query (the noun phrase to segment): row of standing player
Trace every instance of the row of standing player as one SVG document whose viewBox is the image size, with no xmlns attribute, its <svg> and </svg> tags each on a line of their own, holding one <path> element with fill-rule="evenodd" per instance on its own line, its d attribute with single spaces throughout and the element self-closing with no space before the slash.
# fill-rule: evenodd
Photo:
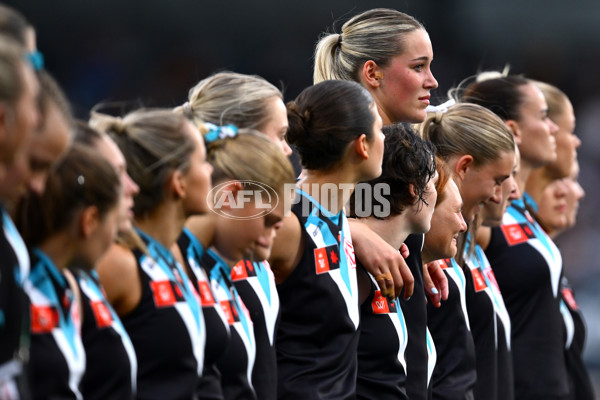
<svg viewBox="0 0 600 400">
<path fill-rule="evenodd" d="M 109 276 L 109 278 L 104 278 L 103 283 L 107 283 L 107 296 L 118 310 L 117 305 L 125 307 L 124 309 L 121 309 L 121 315 L 129 315 L 133 310 L 138 310 L 140 315 L 129 320 L 132 326 L 144 331 L 147 334 L 145 330 L 148 315 L 138 309 L 139 303 L 149 299 L 152 300 L 152 294 L 155 294 L 153 299 L 155 306 L 158 304 L 160 307 L 157 308 L 175 305 L 169 304 L 170 301 L 184 302 L 187 293 L 188 297 L 191 292 L 193 294 L 194 290 L 190 290 L 189 286 L 196 286 L 196 291 L 202 295 L 203 284 L 201 282 L 200 276 L 193 274 L 194 271 L 192 263 L 182 263 L 190 269 L 188 271 L 184 271 L 177 267 L 173 260 L 169 257 L 168 252 L 164 252 L 165 248 L 161 248 L 161 243 L 152 241 L 152 237 L 160 237 L 162 240 L 166 232 L 164 232 L 164 226 L 168 225 L 167 221 L 177 220 L 182 224 L 181 215 L 188 216 L 191 213 L 205 212 L 204 206 L 199 204 L 190 204 L 191 200 L 181 201 L 177 208 L 175 204 L 171 204 L 163 199 L 162 203 L 170 204 L 168 207 L 165 205 L 165 210 L 169 210 L 170 212 L 160 212 L 164 219 L 161 220 L 151 220 L 157 206 L 156 199 L 143 201 L 142 199 L 142 206 L 134 209 L 139 218 L 136 220 L 136 226 L 142 230 L 138 232 L 145 243 L 142 245 L 138 243 L 138 247 L 145 250 L 137 254 L 133 253 L 139 260 L 140 268 L 137 268 L 136 261 L 131 257 L 131 252 L 126 251 L 127 256 L 120 250 L 113 250 L 114 255 L 117 258 L 113 259 L 109 271 L 104 274 Z M 307 365 L 307 360 L 314 360 L 322 355 L 322 352 L 318 352 L 310 356 L 306 346 L 314 346 L 314 338 L 318 333 L 303 332 L 301 329 L 298 329 L 297 323 L 300 317 L 303 321 L 310 320 L 312 314 L 314 316 L 314 307 L 306 307 L 311 301 L 320 300 L 316 298 L 315 293 L 310 290 L 317 290 L 313 287 L 315 281 L 303 282 L 295 282 L 294 278 L 300 274 L 296 272 L 297 268 L 300 265 L 305 267 L 308 262 L 310 264 L 310 254 L 301 254 L 303 252 L 299 250 L 302 246 L 303 240 L 307 238 L 302 239 L 302 230 L 297 222 L 289 223 L 295 219 L 289 217 L 280 223 L 282 226 L 277 241 L 275 244 L 273 256 L 271 258 L 275 272 L 275 278 L 279 284 L 278 288 L 282 299 L 282 321 L 281 321 L 281 328 L 278 331 L 280 333 L 277 337 L 279 354 L 279 364 L 284 366 L 280 370 L 283 371 L 283 378 L 280 377 L 279 381 L 284 382 L 283 387 L 280 386 L 280 396 L 285 396 L 285 390 L 290 390 L 291 396 L 300 394 L 304 389 L 300 388 L 307 383 L 295 381 L 295 379 L 285 379 L 285 374 L 294 375 L 299 373 L 298 365 L 305 365 L 309 372 L 312 365 Z M 378 160 L 376 135 L 365 135 L 363 132 L 351 141 L 352 146 L 348 146 L 348 138 L 346 135 L 345 149 L 352 148 L 354 150 L 351 155 L 363 162 L 364 165 L 356 169 L 350 168 L 348 171 L 345 168 L 339 169 L 340 157 L 350 157 L 349 154 L 339 155 L 340 146 L 332 146 L 332 143 L 324 142 L 319 142 L 312 136 L 318 138 L 319 129 L 314 127 L 315 121 L 318 128 L 320 123 L 333 124 L 335 115 L 319 116 L 318 112 L 315 111 L 326 108 L 325 106 L 330 104 L 319 104 L 315 97 L 318 97 L 315 93 L 326 91 L 326 85 L 321 85 L 318 91 L 315 88 L 312 93 L 309 89 L 303 99 L 301 95 L 296 102 L 296 106 L 289 107 L 291 127 L 288 135 L 294 132 L 313 133 L 311 136 L 313 142 L 306 143 L 306 137 L 289 138 L 298 148 L 302 157 L 303 165 L 306 167 L 307 172 L 303 183 L 359 182 L 358 181 L 374 177 L 376 174 L 374 170 Z M 243 251 L 237 249 L 238 253 L 231 249 L 231 240 L 223 241 L 223 236 L 230 239 L 235 236 L 236 230 L 241 230 L 239 226 L 234 227 L 226 223 L 223 225 L 206 216 L 193 223 L 188 221 L 190 231 L 196 226 L 197 234 L 187 235 L 188 238 L 199 237 L 201 240 L 195 246 L 190 246 L 192 240 L 182 242 L 186 245 L 183 248 L 181 260 L 185 261 L 185 254 L 195 253 L 193 256 L 203 261 L 205 265 L 202 265 L 206 271 L 209 272 L 210 280 L 215 291 L 223 290 L 225 292 L 229 291 L 229 294 L 225 294 L 226 297 L 223 301 L 229 302 L 229 310 L 231 310 L 231 315 L 225 315 L 224 319 L 223 311 L 228 309 L 227 307 L 216 307 L 215 312 L 221 314 L 220 317 L 223 322 L 229 320 L 232 327 L 236 326 L 235 331 L 240 333 L 241 342 L 244 342 L 243 332 L 246 334 L 246 342 L 244 344 L 249 355 L 252 353 L 251 345 L 248 344 L 252 341 L 247 322 L 244 329 L 244 321 L 239 321 L 244 319 L 245 311 L 241 305 L 241 301 L 236 303 L 237 295 L 232 284 L 222 277 L 229 275 L 226 263 L 222 261 L 229 259 L 229 268 L 234 261 L 240 258 L 240 254 L 243 255 Z M 503 149 L 506 154 L 497 154 L 488 155 L 488 158 L 485 158 L 485 155 L 481 156 L 477 153 L 477 150 L 472 150 L 469 152 L 463 149 L 459 150 L 464 151 L 461 157 L 453 157 L 455 154 L 446 152 L 447 163 L 457 181 L 460 181 L 461 193 L 463 199 L 463 214 L 467 220 L 471 220 L 472 215 L 468 214 L 475 211 L 479 203 L 488 202 L 490 199 L 492 203 L 498 203 L 498 188 L 502 180 L 496 179 L 496 176 L 508 178 L 511 174 L 514 162 L 514 155 L 511 156 L 511 149 L 507 147 Z M 151 143 L 150 146 L 159 146 L 164 152 L 166 144 L 153 143 L 152 139 L 161 136 L 161 132 L 166 132 L 159 129 L 146 137 L 142 135 L 141 137 L 129 131 L 135 131 L 136 124 L 141 124 L 143 127 L 159 125 L 157 121 L 159 118 L 161 121 L 169 120 L 170 117 L 166 115 L 144 115 L 144 113 L 139 113 L 129 116 L 123 120 L 110 120 L 108 123 L 103 124 L 103 130 L 113 133 L 117 142 L 122 141 L 121 148 L 126 149 L 127 158 L 132 157 L 131 160 L 138 161 L 134 154 L 129 153 L 136 153 L 133 151 L 140 143 Z M 357 319 L 357 310 L 353 309 L 352 301 L 346 298 L 340 307 L 345 304 L 351 323 L 347 320 L 338 326 L 332 322 L 334 320 L 328 317 L 326 313 L 321 314 L 317 319 L 321 320 L 313 321 L 312 327 L 318 327 L 319 331 L 318 335 L 322 337 L 325 342 L 321 346 L 325 346 L 332 337 L 341 333 L 337 331 L 341 327 L 345 326 L 347 330 L 346 335 L 349 340 L 347 343 L 350 347 L 357 339 L 356 333 Z M 325 282 L 323 289 L 325 289 L 325 292 L 335 297 L 338 291 L 342 293 L 345 290 L 351 299 L 359 294 L 353 286 L 352 269 L 347 259 L 345 268 L 341 265 L 339 271 L 328 271 L 325 275 L 318 277 L 322 282 Z M 346 377 L 346 381 L 340 380 L 338 376 L 331 375 L 326 379 L 327 377 L 312 376 L 315 382 L 310 381 L 313 386 L 307 389 L 321 393 L 322 396 L 328 395 L 322 391 L 325 390 L 330 396 L 340 398 L 340 392 L 335 392 L 335 390 L 342 390 L 344 392 L 352 393 L 353 386 L 348 380 L 348 372 L 352 370 L 352 367 L 347 369 L 343 368 L 343 371 L 338 370 L 337 373 L 341 374 Z M 352 122 L 349 127 L 361 127 L 364 132 L 371 126 L 373 131 L 377 133 L 377 126 L 373 126 L 373 123 L 377 123 L 377 116 L 364 111 L 372 108 L 367 96 L 364 96 L 362 103 L 358 100 L 357 111 L 361 111 L 360 106 L 362 105 L 362 120 L 357 116 L 355 121 L 343 121 L 347 123 Z M 143 162 L 136 163 L 142 167 L 139 171 L 139 176 L 133 177 L 139 183 L 140 181 L 146 183 L 147 185 L 140 184 L 138 199 L 143 197 L 144 193 L 156 193 L 156 183 L 148 180 L 147 172 L 144 169 L 155 165 L 158 160 L 144 159 Z M 460 117 L 460 111 L 462 110 L 468 120 L 475 119 L 475 116 L 482 113 L 480 109 L 470 110 L 465 106 L 456 107 L 451 112 L 433 117 L 430 126 L 437 124 L 443 127 L 444 120 L 451 120 L 453 115 L 458 115 Z M 216 176 L 221 179 L 238 179 L 239 180 L 245 178 L 236 172 L 232 172 L 230 167 L 236 163 L 230 160 L 228 162 L 225 160 L 221 163 L 221 169 L 217 168 L 217 172 L 221 172 L 216 174 L 213 172 L 213 179 Z M 383 83 L 389 75 L 377 70 L 373 65 L 366 62 L 362 71 L 367 75 L 372 74 L 372 82 L 377 87 L 383 86 Z M 346 225 L 346 229 L 343 229 L 345 225 L 343 215 L 335 212 L 336 215 L 328 216 L 325 212 L 326 219 L 318 222 L 324 222 L 326 226 L 332 225 L 333 222 L 337 228 L 331 226 L 329 229 L 334 231 L 342 227 L 341 231 L 345 233 L 344 237 L 350 236 L 347 233 L 349 229 Z M 486 186 L 484 183 L 490 183 L 481 181 L 482 185 L 468 183 L 471 179 L 480 179 L 487 176 L 478 170 L 484 165 L 488 167 L 488 175 L 493 175 L 492 177 L 496 182 L 492 192 L 489 193 L 482 189 Z M 160 162 L 170 166 L 172 168 L 185 170 L 185 175 L 189 175 L 191 171 L 188 170 L 189 166 L 177 164 L 186 158 L 184 155 L 186 150 L 184 146 L 179 145 L 178 147 L 183 153 L 177 154 L 177 156 L 165 161 Z M 169 186 L 174 186 L 172 189 L 177 195 L 176 197 L 178 201 L 180 196 L 181 198 L 191 198 L 194 196 L 187 194 L 186 188 L 189 184 L 183 184 L 183 189 L 181 183 L 175 177 L 169 177 L 168 183 L 173 178 L 173 183 L 169 183 Z M 314 243 L 315 248 L 312 253 L 317 254 L 318 249 L 338 246 L 338 256 L 343 256 L 345 252 L 341 252 L 343 237 L 337 238 L 337 243 L 328 243 L 331 239 L 323 239 L 323 243 Z M 423 40 L 423 36 L 427 36 L 421 26 L 408 31 L 408 34 L 413 40 L 409 40 L 409 49 L 415 40 L 418 43 Z M 229 148 L 228 151 L 222 151 L 225 145 L 219 141 L 212 143 L 214 150 L 212 152 L 209 147 L 209 157 L 216 157 L 220 149 L 222 154 L 229 154 L 232 150 Z M 232 270 L 241 272 L 241 277 L 255 269 L 256 266 L 261 267 L 261 265 L 245 263 Z M 386 119 L 389 114 L 381 104 L 381 95 L 378 97 L 377 91 L 370 91 L 375 100 L 380 114 Z M 196 356 L 196 368 L 200 365 L 199 360 L 202 358 L 202 349 L 199 345 L 195 346 L 195 351 L 190 352 L 189 348 L 182 348 L 182 351 L 189 356 L 193 353 Z M 338 283 L 336 287 L 331 287 L 331 279 L 335 281 L 336 278 L 331 277 L 334 274 L 346 274 L 345 288 Z M 431 190 L 426 190 L 426 187 L 422 187 L 422 192 L 417 197 L 422 199 L 426 207 L 433 209 L 433 204 L 435 204 L 435 198 L 431 204 L 432 200 L 430 197 L 428 201 L 427 197 L 423 198 L 424 193 L 431 193 Z M 404 119 L 416 122 L 414 114 L 416 109 L 424 109 L 425 107 L 421 105 L 426 102 L 420 99 L 429 95 L 416 98 L 420 101 L 419 107 L 407 108 L 413 115 L 409 115 Z M 160 390 L 157 392 L 157 389 L 151 385 L 148 386 L 148 382 L 153 382 L 158 386 L 160 379 L 157 380 L 155 377 L 145 380 L 144 390 L 152 390 L 155 394 L 160 396 Z M 272 233 L 264 233 L 265 240 L 254 239 L 256 241 L 255 247 L 269 248 L 269 241 L 268 238 L 270 235 L 272 240 Z M 152 366 L 152 361 L 145 360 L 146 362 L 140 363 L 141 368 L 146 369 L 146 374 L 142 374 L 147 377 L 153 376 L 149 371 L 157 366 Z M 191 116 L 195 108 L 191 101 L 184 105 L 181 110 L 184 114 Z M 372 12 L 369 18 L 364 18 L 368 22 L 390 12 L 385 10 L 379 10 Z M 158 261 L 157 263 L 161 267 L 161 271 L 156 273 L 159 275 L 152 275 L 154 273 L 144 270 L 144 265 L 151 270 L 155 269 L 152 261 L 146 259 Z M 154 355 L 147 351 L 149 347 L 154 349 L 149 343 L 142 343 L 142 345 L 150 346 L 141 352 L 143 357 L 147 355 L 155 361 L 158 358 Z M 457 391 L 457 393 L 462 393 L 462 395 L 473 388 L 467 387 L 474 384 L 473 381 L 468 382 L 463 391 L 460 387 L 450 388 Z M 415 193 L 409 193 L 407 197 L 410 201 L 403 206 L 415 206 Z M 348 87 L 348 97 L 354 92 L 354 96 L 361 97 L 360 92 L 356 87 Z M 217 130 L 210 130 L 210 128 L 205 128 L 209 136 L 215 135 L 219 136 L 219 132 L 223 137 L 228 135 Z M 133 337 L 134 347 L 140 346 L 140 340 L 144 340 L 143 336 L 147 336 L 140 333 L 139 339 L 134 334 Z M 347 45 L 347 38 L 335 37 L 337 46 Z M 196 149 L 192 153 L 201 153 L 201 146 L 198 140 L 195 146 L 188 146 L 188 152 L 190 149 Z M 289 296 L 286 298 L 285 293 L 303 293 L 306 292 L 306 298 L 299 299 L 297 296 Z M 449 272 L 451 269 L 456 275 L 460 277 L 460 268 L 449 266 L 450 268 L 446 268 L 446 272 L 453 277 Z M 200 175 L 192 176 L 191 178 L 198 179 L 202 177 L 202 173 L 199 172 L 204 171 L 205 174 L 208 167 L 203 168 L 199 165 L 197 171 Z M 120 264 L 128 264 L 122 261 L 128 257 L 131 261 L 129 266 L 124 265 L 120 271 L 113 266 Z M 372 288 L 380 288 L 384 291 L 387 282 L 380 281 L 376 283 L 379 285 L 373 285 Z M 258 292 L 270 292 L 272 290 L 272 285 L 263 285 Z M 308 228 L 312 225 L 307 219 L 304 219 L 306 216 L 300 216 L 297 219 L 304 222 L 304 225 Z M 322 171 L 331 171 L 334 165 L 337 169 L 335 175 L 326 176 Z M 185 285 L 185 272 L 188 272 L 192 279 L 192 283 Z M 214 371 L 217 374 L 223 374 L 223 371 L 228 371 L 228 367 L 222 366 Z M 466 188 L 474 188 L 480 189 L 480 193 L 471 194 L 466 191 Z M 429 78 L 434 79 L 428 71 L 428 61 L 425 66 L 419 65 L 418 68 L 425 68 L 428 75 L 425 80 Z M 326 332 L 322 332 L 324 326 L 330 326 L 333 331 L 330 336 Z M 280 133 L 275 136 L 281 145 L 281 137 L 286 130 L 285 128 L 279 131 Z M 137 189 L 130 182 L 129 194 L 130 198 Z M 202 327 L 201 318 L 196 316 L 196 330 Z M 359 234 L 368 235 L 368 230 L 366 231 L 363 228 L 354 228 L 353 232 L 358 229 Z M 421 86 L 427 88 L 427 87 L 435 87 L 435 80 Z M 211 245 L 218 251 L 211 253 L 210 250 L 205 252 L 203 249 L 208 248 Z M 454 314 L 448 307 L 443 313 L 446 316 Z M 339 136 L 333 136 L 344 144 L 343 136 L 341 131 Z M 263 379 L 267 376 L 273 377 L 272 371 L 260 375 Z M 194 321 L 186 321 L 188 331 L 194 324 Z M 298 288 L 294 288 L 293 283 L 296 283 L 301 289 L 302 287 L 307 290 L 298 292 Z M 252 145 L 245 145 L 245 151 L 240 153 L 240 156 L 248 153 L 248 147 Z M 145 231 L 156 232 L 156 235 L 145 236 Z M 404 307 L 409 304 L 413 305 L 414 301 L 400 305 L 402 306 L 399 310 L 404 310 Z M 408 318 L 407 323 L 409 330 L 414 320 Z M 441 148 L 442 142 L 436 142 L 434 137 L 429 138 Z M 332 129 L 331 125 L 327 125 L 327 129 L 320 132 L 331 132 Z M 141 285 L 132 285 L 126 283 L 143 281 Z M 163 240 L 162 247 L 170 248 L 164 244 L 169 244 L 169 240 Z M 425 59 L 428 59 L 430 63 L 433 54 L 426 54 Z M 422 337 L 423 339 L 421 342 L 427 344 L 426 335 L 414 337 Z M 434 371 L 434 382 L 431 387 L 444 387 L 436 384 Z M 499 174 L 498 171 L 506 170 L 507 168 L 510 170 L 508 173 Z M 194 380 L 194 373 L 189 373 L 190 382 Z M 99 311 L 92 308 L 91 313 L 96 316 Z M 171 386 L 161 390 L 169 390 L 169 393 L 172 393 L 173 387 Z M 439 269 L 436 272 L 435 265 L 432 271 L 434 276 L 439 273 Z M 336 365 L 346 365 L 337 363 L 338 360 L 328 360 Z M 177 125 L 177 123 L 170 125 L 171 131 L 175 126 L 179 126 L 181 131 L 181 125 Z M 404 16 L 391 12 L 393 16 L 407 18 Z M 448 376 L 443 377 L 439 381 L 449 381 Z M 223 388 L 236 387 L 232 384 L 224 385 Z M 254 160 L 248 160 L 245 164 L 253 165 Z M 141 271 L 145 271 L 148 277 L 140 276 Z M 452 358 L 452 357 L 440 357 L 439 361 Z M 229 140 L 229 142 L 234 143 L 244 139 Z M 376 277 L 383 274 L 375 273 L 379 271 L 375 270 L 373 276 Z M 157 338 L 156 343 L 164 343 L 166 342 Z M 234 193 L 236 189 L 234 186 L 228 189 Z M 246 365 L 251 368 L 251 362 L 249 358 Z M 438 134 L 437 139 L 441 140 L 444 135 Z M 260 232 L 260 228 L 250 229 L 252 231 Z M 265 147 L 266 140 L 261 143 L 261 148 Z M 461 224 L 457 232 L 465 229 Z M 342 348 L 342 351 L 347 355 L 353 352 L 348 352 Z M 370 117 L 373 122 L 364 124 Z M 397 127 L 396 135 L 403 130 Z M 248 382 L 253 381 L 247 373 Z M 332 307 L 329 311 L 332 312 L 338 309 Z M 302 312 L 309 312 L 310 315 L 302 315 Z M 272 101 L 273 104 L 280 105 L 280 102 Z M 471 161 L 463 156 L 467 155 L 471 157 Z M 428 251 L 427 240 L 424 251 Z M 438 282 L 444 283 L 442 278 L 438 278 Z M 394 134 L 391 132 L 387 134 L 391 138 Z M 265 226 L 273 226 L 265 221 Z M 94 300 L 90 298 L 90 304 L 94 304 Z M 487 122 L 492 125 L 498 121 Z M 64 289 L 69 287 L 63 282 Z M 224 322 L 223 325 L 226 329 L 228 324 Z M 273 346 L 273 339 L 271 334 L 270 339 Z M 440 193 L 445 193 L 440 186 Z M 382 268 L 375 263 L 375 268 Z M 340 351 L 338 350 L 336 357 L 339 357 Z M 415 47 L 419 50 L 424 50 L 418 46 Z M 350 164 L 361 164 L 358 161 Z M 413 191 L 419 186 L 416 185 L 413 187 Z M 408 360 L 408 368 L 412 366 Z M 409 374 L 409 378 L 417 375 Z M 347 382 L 340 386 L 339 382 Z M 376 392 L 382 388 L 374 388 Z M 90 265 L 92 260 L 86 260 Z M 331 235 L 336 241 L 335 234 Z M 506 117 L 507 121 L 514 121 Z M 420 159 L 427 161 L 427 157 Z M 152 288 L 152 293 L 148 289 L 148 287 Z M 101 121 L 102 118 L 97 118 L 97 121 Z M 400 211 L 403 209 L 401 202 L 399 204 L 401 204 Z M 417 271 L 421 268 L 420 262 Z M 204 316 L 208 315 L 205 309 Z M 305 361 L 298 363 L 299 359 Z M 203 376 L 210 376 L 210 374 L 204 374 Z M 466 202 L 470 207 L 465 207 Z M 419 272 L 414 272 L 416 277 Z M 351 362 L 348 365 L 352 366 L 354 364 Z M 217 161 L 213 160 L 213 166 Z M 130 167 L 130 171 L 136 171 Z M 263 268 L 267 267 L 265 264 L 262 265 Z M 303 346 L 299 346 L 298 343 L 302 343 Z M 113 245 L 112 248 L 119 249 Z M 336 115 L 341 118 L 343 115 Z M 86 284 L 79 286 L 86 287 Z M 165 300 L 167 303 L 160 303 Z M 360 23 L 361 18 L 357 18 Z M 352 21 L 347 24 L 352 25 Z M 364 79 L 368 82 L 368 77 Z M 363 125 L 358 124 L 363 121 Z M 349 131 L 348 126 L 344 126 Z M 201 155 L 197 159 L 202 159 Z M 342 208 L 338 205 L 338 210 Z M 139 288 L 139 292 L 134 289 Z M 210 329 L 206 331 L 210 334 Z M 183 374 L 177 376 L 181 378 Z M 423 365 L 422 361 L 418 364 Z M 161 126 L 162 129 L 167 126 Z M 424 132 L 427 138 L 427 132 Z M 512 153 L 514 153 L 514 144 Z M 335 150 L 338 149 L 338 155 Z M 130 273 L 133 272 L 133 278 Z M 146 285 L 144 279 L 147 279 Z M 451 290 L 451 299 L 453 291 Z M 457 303 L 460 307 L 460 301 Z M 138 359 L 141 357 L 138 353 Z M 355 144 L 356 139 L 359 141 Z M 401 52 L 403 57 L 405 54 Z M 363 139 L 361 135 L 365 135 Z M 323 140 L 322 136 L 319 140 Z M 251 141 L 255 139 L 247 139 Z M 374 156 L 371 152 L 375 152 Z M 363 160 L 371 160 L 367 162 Z M 234 176 L 226 174 L 234 174 Z M 273 187 L 277 187 L 276 183 Z M 471 211 L 465 212 L 467 209 Z M 225 232 L 229 232 L 228 236 Z M 164 279 L 166 275 L 168 279 Z M 288 280 L 289 276 L 292 280 Z M 311 329 L 303 327 L 303 329 Z M 440 339 L 437 343 L 441 343 Z M 406 373 L 406 365 L 404 369 Z M 162 376 L 162 372 L 158 376 Z M 139 382 L 137 382 L 139 390 Z M 372 389 L 368 393 L 372 393 Z M 334 158 L 337 155 L 338 159 Z M 429 164 L 429 169 L 432 166 Z M 305 193 L 310 196 L 310 193 Z M 415 209 L 415 214 L 418 214 Z M 319 218 L 324 218 L 322 215 Z M 250 240 L 248 237 L 245 240 Z M 364 238 L 358 241 L 361 242 Z M 165 285 L 166 282 L 171 282 Z M 119 287 L 122 290 L 119 292 Z M 105 310 L 101 307 L 100 310 Z M 441 369 L 438 365 L 438 370 Z M 196 158 L 189 158 L 196 160 Z M 511 192 L 506 190 L 504 192 Z M 316 208 L 319 206 L 315 204 Z M 243 269 L 242 266 L 247 267 Z M 99 271 L 104 270 L 100 268 Z M 349 161 L 345 158 L 342 159 Z M 310 253 L 308 250 L 305 252 Z M 195 282 L 194 279 L 199 281 Z M 462 373 L 463 371 L 457 370 Z M 415 72 L 421 72 L 420 70 Z M 242 135 L 240 137 L 246 137 Z M 321 151 L 317 153 L 317 150 Z M 250 177 L 256 177 L 256 175 Z M 229 251 L 234 253 L 228 253 Z M 231 254 L 231 258 L 228 257 Z M 112 281 L 110 277 L 112 275 Z M 82 290 L 82 293 L 86 292 Z M 126 329 L 129 331 L 132 329 Z M 308 337 L 308 343 L 306 343 Z M 193 362 L 187 364 L 193 364 Z"/>
</svg>

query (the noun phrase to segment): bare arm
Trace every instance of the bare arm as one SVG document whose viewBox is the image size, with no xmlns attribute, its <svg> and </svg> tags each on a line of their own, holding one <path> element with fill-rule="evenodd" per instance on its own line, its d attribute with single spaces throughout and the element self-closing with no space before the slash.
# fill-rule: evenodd
<svg viewBox="0 0 600 400">
<path fill-rule="evenodd" d="M 142 293 L 141 282 L 136 258 L 130 250 L 118 244 L 113 244 L 97 264 L 96 269 L 106 294 L 107 299 L 119 316 L 124 316 L 133 310 L 140 302 Z"/>
<path fill-rule="evenodd" d="M 299 220 L 292 214 L 285 217 L 282 221 L 282 225 L 277 231 L 272 248 L 269 260 L 268 260 L 275 277 L 276 284 L 284 282 L 296 267 L 302 255 L 302 250 L 304 246 L 302 231 Z"/>
<path fill-rule="evenodd" d="M 402 255 L 399 250 L 392 247 L 368 227 L 356 220 L 349 220 L 349 222 L 355 254 L 359 260 L 374 277 L 383 274 L 391 274 L 392 280 L 384 280 L 378 281 L 382 295 L 392 298 L 397 297 L 404 286 L 404 298 L 407 299 L 412 296 L 414 288 L 414 278 Z M 408 256 L 408 250 L 405 245 L 403 250 Z"/>
</svg>

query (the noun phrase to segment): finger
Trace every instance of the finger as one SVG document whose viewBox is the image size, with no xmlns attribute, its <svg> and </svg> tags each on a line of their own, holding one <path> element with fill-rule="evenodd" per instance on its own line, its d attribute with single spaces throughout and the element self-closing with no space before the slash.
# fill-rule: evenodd
<svg viewBox="0 0 600 400">
<path fill-rule="evenodd" d="M 392 274 L 388 272 L 389 273 L 383 273 L 374 275 L 374 278 L 378 285 L 380 289 L 381 294 L 386 297 L 393 298 L 394 293 L 393 292 L 393 281 Z"/>
<path fill-rule="evenodd" d="M 391 279 L 384 279 L 380 281 L 378 281 L 378 284 L 380 288 L 381 294 L 385 297 L 392 299 L 395 297 L 393 282 Z"/>
<path fill-rule="evenodd" d="M 441 273 L 440 279 L 438 281 L 438 289 L 440 292 L 442 301 L 443 300 L 447 300 L 449 295 L 449 287 L 447 278 L 443 271 L 440 271 Z"/>
<path fill-rule="evenodd" d="M 402 243 L 402 244 L 400 247 L 399 251 L 402 256 L 402 257 L 406 259 L 410 254 L 410 252 L 408 247 L 406 244 Z"/>
<path fill-rule="evenodd" d="M 404 286 L 404 281 L 398 267 L 398 265 L 391 265 L 390 268 L 390 272 L 392 275 L 393 279 L 392 286 L 393 284 L 394 293 L 393 298 L 395 298 L 399 296 Z M 396 262 L 402 258 L 398 256 Z"/>
<path fill-rule="evenodd" d="M 440 295 L 438 290 L 434 287 L 433 288 L 427 289 L 426 290 L 427 294 L 433 305 L 437 308 L 441 307 L 441 295 Z"/>
<path fill-rule="evenodd" d="M 435 268 L 433 273 L 432 278 L 440 294 L 442 300 L 447 300 L 449 291 L 448 280 L 446 275 L 443 271 L 438 263 L 433 267 Z"/>
<path fill-rule="evenodd" d="M 432 303 L 436 307 L 440 307 L 441 304 L 439 292 L 436 288 L 432 278 L 429 271 L 429 268 L 426 266 L 423 270 L 423 275 L 424 285 L 425 291 Z"/>
<path fill-rule="evenodd" d="M 404 283 L 404 299 L 408 300 L 413 295 L 414 291 L 414 276 L 403 258 L 400 268 Z"/>
<path fill-rule="evenodd" d="M 375 282 L 390 280 L 391 282 L 392 278 L 392 274 L 390 273 L 381 273 L 383 274 L 378 274 L 374 276 L 374 279 L 377 281 Z"/>
</svg>

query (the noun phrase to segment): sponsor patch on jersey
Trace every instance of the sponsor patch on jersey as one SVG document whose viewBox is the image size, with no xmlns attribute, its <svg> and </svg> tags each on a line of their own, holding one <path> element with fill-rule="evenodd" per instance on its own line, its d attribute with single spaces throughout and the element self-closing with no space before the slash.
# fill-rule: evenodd
<svg viewBox="0 0 600 400">
<path fill-rule="evenodd" d="M 37 334 L 50 333 L 54 328 L 58 326 L 59 322 L 59 318 L 57 308 L 50 306 L 41 306 L 31 305 L 31 327 L 32 333 Z"/>
<path fill-rule="evenodd" d="M 235 322 L 239 322 L 240 321 L 240 317 L 238 313 L 234 303 L 233 300 L 224 300 L 220 302 L 220 304 L 225 315 L 229 325 L 233 325 Z"/>
<path fill-rule="evenodd" d="M 451 259 L 441 259 L 439 260 L 438 260 L 440 268 L 443 269 L 445 269 L 452 268 Z"/>
<path fill-rule="evenodd" d="M 574 297 L 572 290 L 569 288 L 563 288 L 561 292 L 562 292 L 562 294 L 563 298 L 568 305 L 571 310 L 578 310 L 578 305 Z"/>
<path fill-rule="evenodd" d="M 201 305 L 204 307 L 213 306 L 215 305 L 215 301 L 209 286 L 208 283 L 209 282 L 198 280 L 199 295 L 201 300 Z"/>
<path fill-rule="evenodd" d="M 171 281 L 165 280 L 167 281 L 154 281 L 149 283 L 153 292 L 153 296 L 156 307 L 165 307 L 172 306 L 177 302 L 176 297 L 172 286 Z"/>
<path fill-rule="evenodd" d="M 234 281 L 243 280 L 247 278 L 248 276 L 246 265 L 246 260 L 241 260 L 232 268 L 231 275 L 231 279 Z"/>
<path fill-rule="evenodd" d="M 247 279 L 249 277 L 257 276 L 256 270 L 254 265 L 251 261 L 247 260 L 241 260 L 232 268 L 231 277 L 232 280 L 235 281 Z"/>
<path fill-rule="evenodd" d="M 527 224 L 523 223 L 524 224 L 518 224 L 502 225 L 501 228 L 504 235 L 508 244 L 511 246 L 527 242 L 528 240 L 536 237 L 534 233 L 531 229 Z"/>
<path fill-rule="evenodd" d="M 378 289 L 375 293 L 372 303 L 372 309 L 374 314 L 383 314 L 396 313 L 397 311 L 395 302 L 390 302 L 386 297 L 381 295 L 381 293 Z"/>
<path fill-rule="evenodd" d="M 102 301 L 98 300 L 91 302 L 91 306 L 96 322 L 98 328 L 105 328 L 111 326 L 113 319 L 109 309 Z"/>
<path fill-rule="evenodd" d="M 476 268 L 471 270 L 474 286 L 474 287 L 477 293 L 487 288 L 487 285 L 484 278 L 482 273 L 479 271 L 480 270 Z"/>
<path fill-rule="evenodd" d="M 339 263 L 340 259 L 339 254 L 339 250 L 337 245 L 331 245 L 329 246 L 315 249 L 314 252 L 315 265 L 317 274 L 325 273 L 331 270 L 339 268 Z"/>
</svg>

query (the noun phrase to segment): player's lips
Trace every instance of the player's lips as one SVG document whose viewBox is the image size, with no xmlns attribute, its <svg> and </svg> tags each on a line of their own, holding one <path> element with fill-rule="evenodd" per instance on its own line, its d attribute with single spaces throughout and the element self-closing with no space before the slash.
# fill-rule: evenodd
<svg viewBox="0 0 600 400">
<path fill-rule="evenodd" d="M 430 95 L 426 95 L 418 98 L 419 100 L 420 101 L 426 105 L 430 105 Z"/>
</svg>

